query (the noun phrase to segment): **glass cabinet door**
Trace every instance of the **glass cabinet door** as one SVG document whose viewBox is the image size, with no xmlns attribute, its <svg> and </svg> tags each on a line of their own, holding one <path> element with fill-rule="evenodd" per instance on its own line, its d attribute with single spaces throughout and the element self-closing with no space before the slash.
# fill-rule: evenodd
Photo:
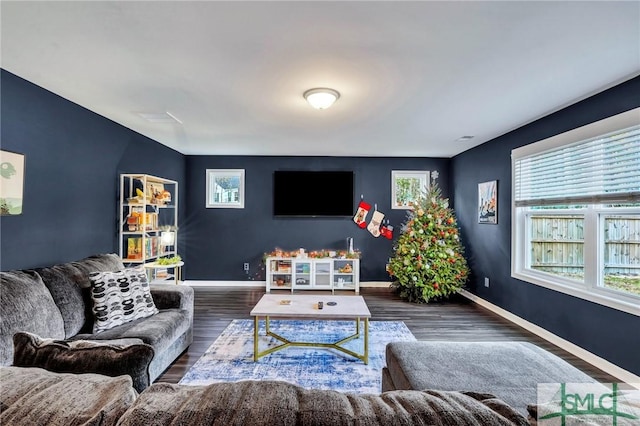
<svg viewBox="0 0 640 426">
<path fill-rule="evenodd" d="M 311 285 L 311 277 L 312 263 L 309 261 L 303 261 L 297 260 L 293 262 L 294 269 L 293 274 L 293 283 L 294 288 L 309 288 Z"/>
<path fill-rule="evenodd" d="M 332 265 L 331 261 L 325 261 L 317 260 L 314 264 L 314 287 L 326 289 L 331 289 L 331 284 L 332 280 L 331 273 Z"/>
</svg>

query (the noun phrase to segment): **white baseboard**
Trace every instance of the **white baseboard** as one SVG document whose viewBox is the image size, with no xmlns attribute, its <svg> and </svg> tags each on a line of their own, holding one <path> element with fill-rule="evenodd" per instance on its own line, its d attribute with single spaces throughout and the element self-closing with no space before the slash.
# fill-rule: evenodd
<svg viewBox="0 0 640 426">
<path fill-rule="evenodd" d="M 370 288 L 388 288 L 391 284 L 391 282 L 383 281 L 382 282 L 378 281 L 370 281 L 366 282 L 362 281 L 364 282 L 360 282 L 360 287 L 363 288 L 363 287 Z"/>
<path fill-rule="evenodd" d="M 192 287 L 261 287 L 266 288 L 266 281 L 236 281 L 204 280 L 187 280 L 182 283 Z"/>
<path fill-rule="evenodd" d="M 213 287 L 266 287 L 266 281 L 229 281 L 207 280 L 186 280 L 182 284 L 194 287 L 204 287 L 208 286 Z M 361 282 L 359 287 L 375 288 L 387 288 L 392 283 L 383 281 L 382 282 L 374 281 L 367 282 Z"/>
<path fill-rule="evenodd" d="M 585 361 L 630 385 L 640 389 L 640 377 L 576 345 L 554 334 L 543 328 L 532 323 L 465 290 L 461 290 L 460 294 L 481 306 L 520 326 Z"/>
</svg>

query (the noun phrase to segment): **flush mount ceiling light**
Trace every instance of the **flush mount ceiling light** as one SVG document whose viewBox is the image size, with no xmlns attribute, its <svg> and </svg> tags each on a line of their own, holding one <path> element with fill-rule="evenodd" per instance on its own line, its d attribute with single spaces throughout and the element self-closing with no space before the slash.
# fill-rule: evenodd
<svg viewBox="0 0 640 426">
<path fill-rule="evenodd" d="M 335 90 L 328 88 L 313 88 L 304 92 L 303 96 L 312 107 L 318 109 L 325 109 L 330 107 L 340 96 L 339 92 Z"/>
</svg>

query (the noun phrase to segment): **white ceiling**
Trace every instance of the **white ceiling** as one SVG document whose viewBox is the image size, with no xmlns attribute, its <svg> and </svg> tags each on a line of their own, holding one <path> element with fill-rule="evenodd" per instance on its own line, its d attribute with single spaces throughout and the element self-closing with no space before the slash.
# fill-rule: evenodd
<svg viewBox="0 0 640 426">
<path fill-rule="evenodd" d="M 450 157 L 640 73 L 640 1 L 486 2 L 240 2 L 15 2 L 1 1 L 1 65 L 5 69 L 184 154 L 239 155 L 416 156 Z M 337 89 L 342 96 L 329 110 L 313 110 L 302 98 L 303 91 L 320 85 Z M 151 123 L 140 117 L 139 113 L 173 113 L 183 124 Z M 462 135 L 475 135 L 471 141 L 455 142 Z"/>
</svg>

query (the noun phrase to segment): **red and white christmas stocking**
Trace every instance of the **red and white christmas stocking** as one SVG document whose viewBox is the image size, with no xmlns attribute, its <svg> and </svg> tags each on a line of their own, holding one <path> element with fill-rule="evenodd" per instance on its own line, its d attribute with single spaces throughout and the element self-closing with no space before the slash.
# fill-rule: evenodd
<svg viewBox="0 0 640 426">
<path fill-rule="evenodd" d="M 372 235 L 377 238 L 381 235 L 380 228 L 382 222 L 384 218 L 384 214 L 383 213 L 376 210 L 373 214 L 371 221 L 367 227 L 367 228 Z"/>
<path fill-rule="evenodd" d="M 388 220 L 387 219 L 386 224 L 381 225 L 380 231 L 381 235 L 390 240 L 393 238 L 393 226 L 390 225 Z"/>
<path fill-rule="evenodd" d="M 371 208 L 370 204 L 366 203 L 365 201 L 361 200 L 359 204 L 358 209 L 353 219 L 353 220 L 359 227 L 363 229 L 367 226 L 366 223 L 366 217 Z"/>
</svg>

